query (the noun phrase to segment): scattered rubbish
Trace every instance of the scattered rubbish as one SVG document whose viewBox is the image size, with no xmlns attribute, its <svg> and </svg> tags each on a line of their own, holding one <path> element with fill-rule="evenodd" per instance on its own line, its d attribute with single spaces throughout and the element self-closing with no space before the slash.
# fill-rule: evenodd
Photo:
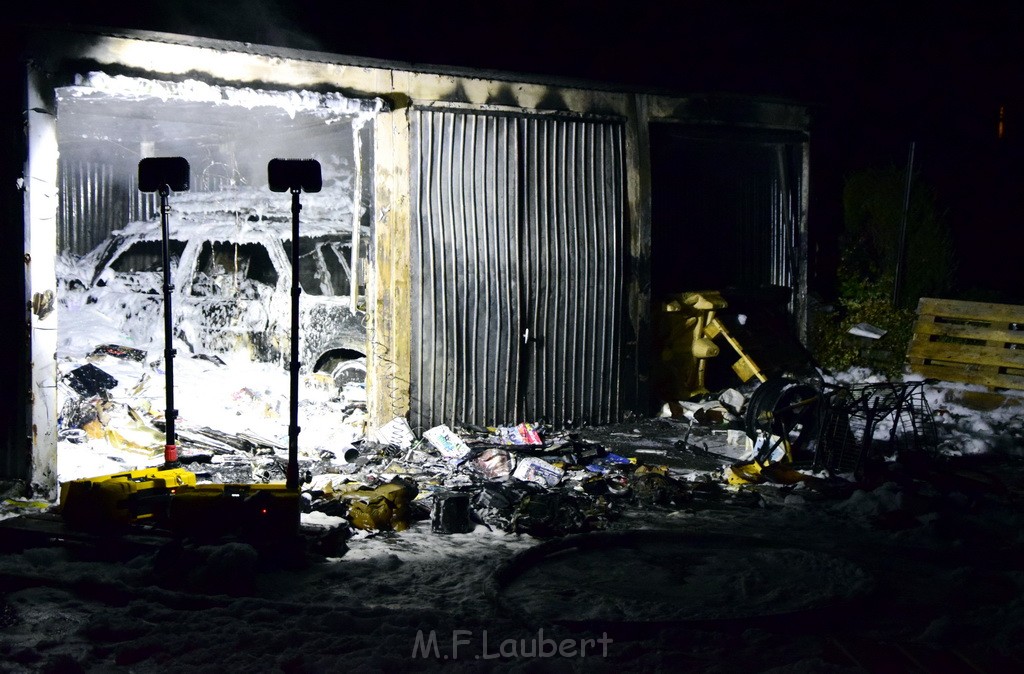
<svg viewBox="0 0 1024 674">
<path fill-rule="evenodd" d="M 84 429 L 78 428 L 65 428 L 58 432 L 58 439 L 78 444 L 85 443 L 88 439 L 88 435 Z"/>
<path fill-rule="evenodd" d="M 726 467 L 723 472 L 724 477 L 727 483 L 731 485 L 736 485 L 755 484 L 762 481 L 762 465 L 755 461 L 750 461 L 734 464 Z"/>
<path fill-rule="evenodd" d="M 513 461 L 511 454 L 506 450 L 499 448 L 487 448 L 468 463 L 471 470 L 485 480 L 494 481 L 507 480 L 511 474 Z"/>
<path fill-rule="evenodd" d="M 444 492 L 434 494 L 434 499 L 431 517 L 431 528 L 433 533 L 450 534 L 470 533 L 474 526 L 470 516 L 470 494 L 462 492 Z"/>
<path fill-rule="evenodd" d="M 381 444 L 393 446 L 403 449 L 407 449 L 412 446 L 416 439 L 407 421 L 404 417 L 397 417 L 374 431 L 371 436 L 371 439 Z"/>
<path fill-rule="evenodd" d="M 45 510 L 53 506 L 49 501 L 31 500 L 22 498 L 15 499 L 7 498 L 3 500 L 3 505 L 8 508 L 15 509 L 38 510 Z"/>
<path fill-rule="evenodd" d="M 371 490 L 358 490 L 345 493 L 344 497 L 350 500 L 348 519 L 352 526 L 364 530 L 385 530 L 404 531 L 410 524 L 410 504 L 419 492 L 414 483 L 397 479 Z"/>
<path fill-rule="evenodd" d="M 704 425 L 721 425 L 731 423 L 737 419 L 738 409 L 734 407 L 732 411 L 717 398 L 700 402 L 684 401 L 673 401 L 664 405 L 659 416 L 691 420 Z M 745 407 L 740 404 L 739 409 Z"/>
<path fill-rule="evenodd" d="M 520 459 L 513 474 L 516 479 L 535 483 L 543 486 L 552 487 L 558 484 L 564 474 L 563 470 L 539 458 L 528 456 Z"/>
<path fill-rule="evenodd" d="M 775 376 L 751 387 L 732 388 L 666 403 L 661 418 L 605 429 L 553 431 L 536 422 L 494 427 L 437 425 L 421 433 L 400 416 L 370 432 L 364 403 L 342 400 L 329 437 L 302 448 L 300 460 L 304 512 L 344 523 L 344 531 L 402 532 L 418 521 L 429 520 L 431 532 L 441 535 L 469 533 L 478 525 L 511 533 L 543 537 L 560 536 L 603 528 L 626 508 L 692 509 L 748 497 L 795 489 L 837 494 L 851 481 L 834 476 L 852 471 L 858 478 L 868 464 L 929 446 L 927 411 L 919 384 L 825 386 Z M 159 453 L 164 441 L 161 415 L 145 403 L 154 385 L 146 372 L 133 387 L 140 404 L 130 405 L 106 393 L 119 382 L 91 363 L 70 371 L 61 381 L 60 442 L 87 446 L 100 440 L 106 446 L 150 456 Z M 202 482 L 265 483 L 284 479 L 283 442 L 248 431 L 228 432 L 180 419 L 177 427 L 183 464 Z M 245 414 L 263 408 L 269 418 L 277 416 L 279 404 L 262 385 L 228 389 L 231 403 Z M 107 343 L 89 354 L 145 364 L 144 352 Z M 325 387 L 318 391 L 338 403 L 337 394 Z M 123 379 L 127 361 L 112 371 Z"/>
<path fill-rule="evenodd" d="M 94 396 L 111 389 L 117 386 L 118 382 L 115 378 L 91 363 L 87 363 L 69 372 L 64 379 L 73 390 L 82 396 Z"/>
<path fill-rule="evenodd" d="M 738 415 L 742 413 L 746 400 L 742 393 L 734 389 L 730 388 L 723 391 L 718 395 L 718 401 L 728 408 L 733 413 Z"/>
<path fill-rule="evenodd" d="M 822 478 L 802 472 L 788 462 L 781 461 L 762 465 L 754 462 L 735 464 L 726 468 L 725 476 L 728 483 L 734 485 L 744 485 L 766 483 L 782 485 L 791 485 L 801 483 L 805 483 L 820 490 L 828 481 Z"/>
<path fill-rule="evenodd" d="M 690 500 L 688 492 L 680 481 L 660 472 L 647 471 L 635 473 L 631 486 L 633 498 L 639 505 L 652 506 L 683 505 Z"/>
<path fill-rule="evenodd" d="M 434 427 L 423 433 L 423 438 L 429 442 L 444 458 L 455 461 L 460 461 L 471 451 L 468 445 L 453 431 L 446 425 L 444 424 Z"/>
<path fill-rule="evenodd" d="M 629 465 L 635 463 L 635 460 L 631 460 L 617 454 L 607 452 L 585 467 L 587 471 L 599 473 L 606 473 L 615 466 Z"/>
<path fill-rule="evenodd" d="M 887 331 L 867 323 L 862 322 L 850 327 L 847 332 L 852 335 L 877 340 L 887 334 Z"/>
<path fill-rule="evenodd" d="M 62 429 L 70 431 L 82 429 L 90 422 L 96 419 L 99 414 L 99 400 L 93 397 L 87 397 L 67 396 L 61 410 L 59 422 Z M 74 438 L 82 437 L 75 433 Z"/>
<path fill-rule="evenodd" d="M 558 449 L 562 457 L 562 462 L 570 466 L 584 466 L 608 454 L 604 447 L 597 443 L 582 441 L 577 434 L 569 435 L 569 440 L 568 447 L 559 445 Z"/>
<path fill-rule="evenodd" d="M 512 518 L 513 530 L 517 533 L 523 533 L 543 538 L 547 537 L 562 536 L 583 531 L 586 527 L 587 518 L 577 497 L 571 493 L 558 491 L 539 491 L 525 495 L 516 508 Z"/>
<path fill-rule="evenodd" d="M 732 447 L 746 447 L 751 446 L 751 439 L 744 430 L 732 428 L 726 428 L 724 429 L 712 429 L 711 434 L 714 436 L 719 436 L 724 437 L 725 443 Z"/>
<path fill-rule="evenodd" d="M 116 358 L 130 360 L 137 362 L 143 362 L 147 354 L 142 350 L 130 347 L 110 344 L 97 346 L 89 355 L 92 356 L 99 356 L 108 355 Z"/>
<path fill-rule="evenodd" d="M 213 354 L 200 353 L 193 356 L 194 359 L 203 360 L 214 364 L 220 366 L 224 366 L 225 364 L 224 360 L 217 355 Z"/>
<path fill-rule="evenodd" d="M 471 505 L 475 514 L 485 525 L 507 531 L 513 531 L 513 518 L 516 507 L 525 495 L 528 489 L 534 486 L 533 483 L 486 483 L 473 494 Z"/>
<path fill-rule="evenodd" d="M 394 510 L 392 506 L 384 497 L 375 495 L 364 501 L 358 501 L 351 504 L 348 511 L 348 520 L 355 528 L 363 530 L 382 530 L 394 528 L 393 521 Z"/>
<path fill-rule="evenodd" d="M 515 426 L 499 427 L 495 429 L 495 435 L 502 444 L 511 445 L 518 445 L 539 446 L 543 445 L 543 441 L 538 430 L 534 425 L 527 423 L 522 423 Z"/>
</svg>

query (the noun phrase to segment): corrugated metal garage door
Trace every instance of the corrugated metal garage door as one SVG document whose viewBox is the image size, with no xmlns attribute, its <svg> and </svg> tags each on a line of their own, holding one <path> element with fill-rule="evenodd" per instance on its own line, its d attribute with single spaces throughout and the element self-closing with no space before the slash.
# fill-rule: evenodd
<svg viewBox="0 0 1024 674">
<path fill-rule="evenodd" d="M 619 409 L 619 366 L 623 222 L 623 128 L 621 123 L 598 120 L 518 116 L 450 110 L 418 110 L 413 113 L 414 152 L 413 296 L 411 392 L 411 422 L 422 429 L 442 423 L 490 425 L 543 420 L 558 428 L 581 423 L 600 424 L 617 420 Z"/>
</svg>

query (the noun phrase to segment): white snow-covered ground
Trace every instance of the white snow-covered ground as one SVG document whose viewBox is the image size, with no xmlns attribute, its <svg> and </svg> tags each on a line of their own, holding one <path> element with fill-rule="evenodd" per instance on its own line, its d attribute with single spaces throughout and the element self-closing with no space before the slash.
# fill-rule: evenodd
<svg viewBox="0 0 1024 674">
<path fill-rule="evenodd" d="M 1012 391 L 994 395 L 971 386 L 944 384 L 927 387 L 946 462 L 840 493 L 817 490 L 805 484 L 726 488 L 715 470 L 686 470 L 694 498 L 684 507 L 630 507 L 600 531 L 543 539 L 477 525 L 470 534 L 435 534 L 426 520 L 400 532 L 357 532 L 339 557 L 310 556 L 302 565 L 278 566 L 262 562 L 254 548 L 244 543 L 162 545 L 105 557 L 103 546 L 69 545 L 32 547 L 0 556 L 0 671 L 303 671 L 307 672 L 461 670 L 514 671 L 853 672 L 865 671 L 990 672 L 1019 671 L 1024 660 L 1024 531 L 1021 513 L 1021 397 Z M 643 426 L 604 436 L 622 442 L 611 450 L 671 462 L 673 449 L 658 449 Z M 229 390 L 209 386 L 204 401 L 209 420 L 244 417 Z M 321 513 L 304 515 L 305 529 L 339 521 Z M 97 449 L 87 443 L 61 447 L 61 458 Z M 187 417 L 205 406 L 183 394 L 182 417 Z M 869 371 L 853 371 L 840 377 L 854 383 L 873 380 Z M 105 449 L 115 466 L 131 462 L 131 454 Z M 71 460 L 69 474 L 107 466 Z M 250 418 L 239 427 L 274 434 Z M 697 489 L 702 474 L 715 488 Z"/>
<path fill-rule="evenodd" d="M 203 544 L 144 535 L 104 542 L 77 536 L 4 545 L 0 557 L 0 672 L 125 671 L 269 671 L 297 672 L 462 670 L 507 671 L 854 672 L 1000 672 L 1024 670 L 1024 523 L 1020 506 L 1024 473 L 1022 394 L 938 382 L 924 388 L 939 434 L 939 450 L 926 465 L 897 465 L 868 483 L 812 481 L 739 487 L 726 484 L 723 468 L 746 450 L 726 434 L 700 436 L 717 444 L 699 457 L 677 446 L 690 425 L 684 420 L 653 419 L 595 432 L 606 449 L 652 467 L 664 464 L 686 493 L 670 505 L 626 503 L 595 530 L 543 538 L 478 524 L 467 534 L 439 534 L 422 518 L 403 531 L 356 531 L 342 548 L 310 548 L 286 565 L 240 540 Z M 60 441 L 58 467 L 61 481 L 161 464 L 163 437 L 155 425 L 165 405 L 159 357 L 136 361 L 92 353 L 98 344 L 121 344 L 125 335 L 84 306 L 61 307 L 76 329 L 63 332 L 58 356 L 63 373 L 89 361 L 118 380 L 104 401 L 100 428 L 119 431 L 83 433 L 69 423 Z M 279 447 L 270 463 L 280 460 L 288 429 L 287 372 L 226 355 L 221 364 L 188 356 L 175 359 L 175 394 L 181 431 L 198 433 L 196 442 L 182 441 L 183 451 L 209 455 L 202 479 L 237 479 L 241 453 L 211 447 L 208 429 L 250 437 Z M 364 429 L 356 387 L 340 398 L 320 379 L 304 376 L 300 396 L 300 457 L 324 479 L 380 479 L 396 469 L 346 461 L 344 454 L 376 429 Z M 346 530 L 343 518 L 316 511 L 303 515 L 303 530 L 312 542 L 317 531 Z M 424 495 L 439 483 L 466 484 L 467 475 L 452 468 L 449 475 L 427 475 L 420 486 Z M 8 499 L 2 513 L 7 519 L 52 505 Z M 852 370 L 835 378 L 850 385 L 880 381 L 867 370 Z M 247 458 L 253 480 L 267 467 L 265 454 Z M 127 345 L 160 355 L 161 343 Z M 435 455 L 427 473 L 447 464 Z"/>
</svg>

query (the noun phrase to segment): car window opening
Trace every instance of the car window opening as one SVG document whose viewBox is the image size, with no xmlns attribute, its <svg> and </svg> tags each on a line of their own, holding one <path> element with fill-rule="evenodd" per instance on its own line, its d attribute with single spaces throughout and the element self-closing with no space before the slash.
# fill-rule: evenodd
<svg viewBox="0 0 1024 674">
<path fill-rule="evenodd" d="M 162 272 L 163 266 L 162 241 L 140 241 L 133 244 L 112 262 L 110 266 L 114 271 L 121 273 Z M 185 245 L 182 241 L 169 240 L 169 253 L 171 260 L 171 267 L 174 268 L 184 249 Z"/>
<path fill-rule="evenodd" d="M 351 282 L 350 244 L 324 239 L 300 238 L 299 280 L 302 292 L 309 295 L 346 297 L 350 295 Z M 291 260 L 292 246 L 290 241 L 284 241 L 284 247 L 287 255 Z M 364 292 L 360 283 L 359 293 Z"/>
<path fill-rule="evenodd" d="M 265 290 L 259 286 L 276 286 L 278 275 L 264 246 L 254 243 L 204 242 L 196 265 L 191 292 L 192 296 L 235 296 L 243 298 L 255 298 Z"/>
</svg>

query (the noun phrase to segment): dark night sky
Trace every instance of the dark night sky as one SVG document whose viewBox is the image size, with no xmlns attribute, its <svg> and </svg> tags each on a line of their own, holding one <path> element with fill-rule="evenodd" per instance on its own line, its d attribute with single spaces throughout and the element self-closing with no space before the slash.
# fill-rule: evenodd
<svg viewBox="0 0 1024 674">
<path fill-rule="evenodd" d="M 1024 286 L 1024 277 L 997 271 L 1016 262 L 1005 245 L 992 252 L 985 242 L 1005 240 L 1024 211 L 1016 186 L 1021 178 L 1022 143 L 1013 142 L 1024 122 L 1024 3 L 1005 0 L 936 3 L 861 1 L 857 2 L 686 0 L 650 2 L 577 2 L 530 0 L 467 3 L 268 0 L 258 2 L 191 0 L 122 4 L 57 0 L 39 5 L 44 14 L 27 21 L 139 28 L 401 61 L 559 76 L 682 93 L 723 92 L 786 98 L 809 104 L 812 110 L 812 228 L 833 229 L 841 221 L 840 198 L 843 175 L 860 167 L 905 164 L 910 141 L 916 144 L 915 165 L 938 190 L 962 249 L 964 285 Z M 998 107 L 1006 109 L 1006 141 L 996 142 Z"/>
</svg>

